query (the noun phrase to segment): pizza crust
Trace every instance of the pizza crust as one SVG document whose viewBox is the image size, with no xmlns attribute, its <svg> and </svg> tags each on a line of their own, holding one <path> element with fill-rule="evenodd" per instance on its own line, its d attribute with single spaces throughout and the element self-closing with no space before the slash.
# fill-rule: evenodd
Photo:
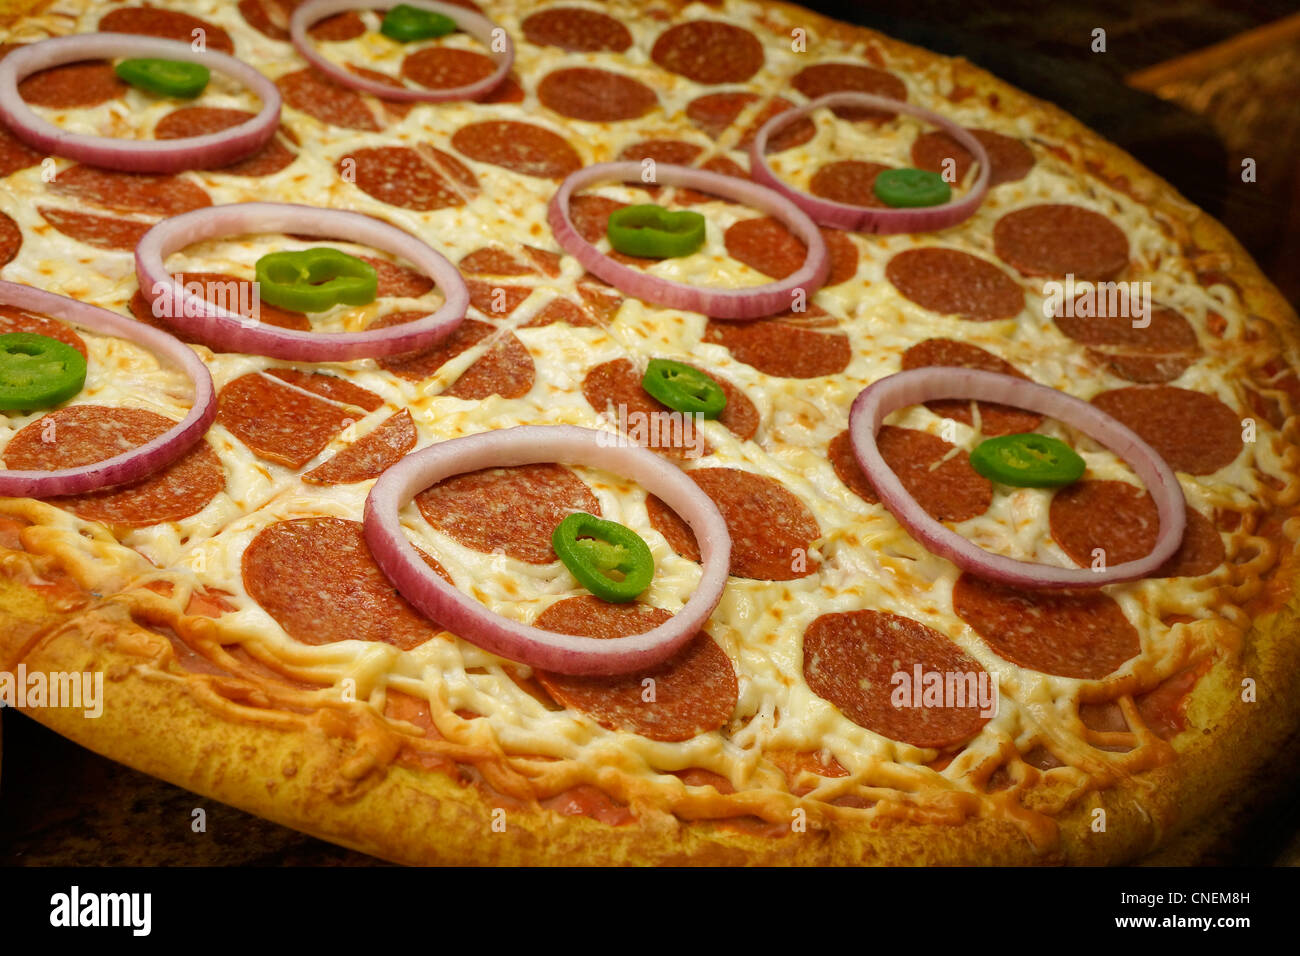
<svg viewBox="0 0 1300 956">
<path fill-rule="evenodd" d="M 1046 845 L 1034 846 L 1014 823 L 986 815 L 957 826 L 881 820 L 771 837 L 708 821 L 683 822 L 663 813 L 643 815 L 636 824 L 618 827 L 524 803 L 506 807 L 504 833 L 491 826 L 501 795 L 441 772 L 413 770 L 378 758 L 353 730 L 377 719 L 367 703 L 337 704 L 327 720 L 235 719 L 196 698 L 194 684 L 156 664 L 168 660 L 167 639 L 131 620 L 119 602 L 83 592 L 86 609 L 52 599 L 31 582 L 30 561 L 9 550 L 0 559 L 0 668 L 51 671 L 103 670 L 106 675 L 104 716 L 88 721 L 77 711 L 30 709 L 30 716 L 90 749 L 180 786 L 333 842 L 401 863 L 566 864 L 948 864 L 1119 863 L 1142 856 L 1239 794 L 1249 774 L 1300 721 L 1300 650 L 1295 555 L 1289 552 L 1274 573 L 1284 583 L 1247 635 L 1238 658 L 1220 654 L 1187 703 L 1192 725 L 1171 742 L 1178 759 L 1086 795 L 1055 815 L 1060 834 Z M 1237 284 L 1249 312 L 1267 322 L 1284 354 L 1298 355 L 1294 313 L 1225 228 L 1182 199 L 1167 183 L 1055 107 L 1022 93 L 972 65 L 952 60 L 953 80 L 979 96 L 997 95 L 1001 109 L 1032 113 L 1108 181 L 1124 176 L 1135 195 L 1218 261 L 1218 270 Z M 853 43 L 868 41 L 920 70 L 944 59 L 865 29 L 833 21 L 791 5 L 776 3 L 771 16 Z M 1027 806 L 1054 807 L 1069 789 L 1045 777 L 1023 793 Z M 1241 680 L 1249 676 L 1259 686 L 1256 704 L 1240 702 Z M 1093 831 L 1097 808 L 1106 811 L 1106 831 Z"/>
</svg>

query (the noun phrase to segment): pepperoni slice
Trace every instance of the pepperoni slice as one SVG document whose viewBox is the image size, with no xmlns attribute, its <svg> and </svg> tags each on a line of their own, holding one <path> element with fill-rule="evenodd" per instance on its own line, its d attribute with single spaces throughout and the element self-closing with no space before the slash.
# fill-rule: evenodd
<svg viewBox="0 0 1300 956">
<path fill-rule="evenodd" d="M 731 575 L 762 580 L 791 580 L 815 573 L 819 563 L 807 553 L 821 532 L 813 515 L 801 501 L 777 481 L 769 477 L 733 468 L 708 468 L 689 471 L 689 477 L 718 505 L 732 538 Z M 647 496 L 647 509 L 652 526 L 664 536 L 675 552 L 697 563 L 700 559 L 698 546 L 689 527 L 656 496 Z"/>
<path fill-rule="evenodd" d="M 86 61 L 51 68 L 34 73 L 18 84 L 19 94 L 28 105 L 59 109 L 66 109 L 95 106 L 123 96 L 128 88 L 116 75 L 112 65 L 103 61 Z"/>
<path fill-rule="evenodd" d="M 1092 403 L 1133 430 L 1157 451 L 1174 470 L 1195 474 L 1210 474 L 1233 462 L 1243 447 L 1241 417 L 1212 395 L 1171 386 L 1128 387 L 1104 392 L 1092 398 Z"/>
<path fill-rule="evenodd" d="M 576 327 L 592 327 L 598 324 L 584 309 L 568 299 L 557 298 L 549 302 L 533 317 L 524 323 L 520 328 L 538 328 L 557 323 L 563 323 Z"/>
<path fill-rule="evenodd" d="M 974 736 L 990 719 L 980 714 L 979 691 L 992 695 L 992 681 L 983 668 L 940 633 L 913 619 L 885 612 L 860 610 L 820 615 L 806 630 L 803 643 L 803 674 L 811 691 L 834 705 L 853 722 L 886 737 L 919 747 L 944 748 L 960 744 Z M 937 675 L 943 686 L 954 688 L 951 700 L 941 691 L 932 700 L 924 694 L 930 675 Z M 894 705 L 900 686 L 910 690 L 904 707 Z M 919 685 L 914 681 L 918 666 L 923 677 Z M 908 679 L 904 686 L 896 677 L 901 674 Z"/>
<path fill-rule="evenodd" d="M 497 64 L 488 56 L 472 51 L 448 47 L 435 46 L 416 51 L 403 60 L 401 71 L 403 77 L 429 89 L 447 89 L 469 85 L 490 76 L 497 69 Z"/>
<path fill-rule="evenodd" d="M 1158 515 L 1154 502 L 1145 490 L 1121 481 L 1082 481 L 1055 493 L 1049 511 L 1052 537 L 1074 562 L 1083 566 L 1092 566 L 1095 549 L 1101 549 L 1107 566 L 1139 559 L 1154 549 L 1158 531 Z M 1210 520 L 1189 506 L 1186 511 L 1188 524 L 1179 551 L 1149 577 L 1195 577 L 1210 573 L 1225 560 L 1225 551 L 1219 533 Z"/>
<path fill-rule="evenodd" d="M 758 95 L 746 92 L 724 92 L 703 95 L 687 105 L 687 118 L 709 137 L 717 141 L 732 125 L 743 110 L 759 99 Z M 767 153 L 778 152 L 804 144 L 813 138 L 817 129 L 809 118 L 804 118 L 790 124 L 768 139 Z M 744 130 L 734 149 L 747 150 L 758 130 L 772 117 L 793 107 L 793 103 L 783 97 L 773 97 Z"/>
<path fill-rule="evenodd" d="M 621 160 L 642 161 L 649 159 L 662 163 L 693 166 L 704 152 L 703 146 L 680 140 L 654 139 L 641 141 L 624 148 L 617 157 Z M 745 179 L 749 178 L 747 173 L 732 160 L 724 156 L 715 156 L 706 160 L 700 167 L 706 170 Z M 688 205 L 709 201 L 727 201 L 715 196 L 692 189 L 679 187 L 673 197 L 679 204 Z M 659 186 L 644 184 L 642 187 L 654 197 L 662 190 Z"/>
<path fill-rule="evenodd" d="M 1001 373 L 1021 378 L 1026 377 L 1009 363 L 979 347 L 950 339 L 935 338 L 925 340 L 909 348 L 902 357 L 902 370 L 931 366 L 946 366 L 970 368 Z M 980 415 L 981 433 L 986 436 L 995 436 L 1033 431 L 1042 423 L 1042 415 L 998 403 L 976 402 Z M 974 420 L 969 401 L 955 400 L 939 400 L 926 403 L 926 407 L 936 414 L 973 426 Z"/>
<path fill-rule="evenodd" d="M 365 541 L 362 523 L 333 517 L 310 517 L 276 522 L 259 532 L 245 551 L 241 562 L 243 583 L 249 595 L 294 639 L 307 645 L 322 645 L 348 640 L 358 640 L 389 644 L 408 651 L 436 636 L 442 629 L 418 613 L 395 589 L 376 564 Z M 433 558 L 424 554 L 424 561 L 444 579 L 448 576 Z"/>
<path fill-rule="evenodd" d="M 532 388 L 535 378 L 535 367 L 530 353 L 513 332 L 505 331 L 486 352 L 463 372 L 442 394 L 469 400 L 480 400 L 496 394 L 504 398 L 519 398 Z M 452 334 L 428 350 L 378 359 L 381 367 L 409 381 L 419 382 L 434 376 L 445 364 L 500 330 L 489 323 L 466 318 Z M 381 328 L 422 318 L 426 313 L 405 312 L 388 315 L 373 323 L 370 328 Z"/>
<path fill-rule="evenodd" d="M 316 397 L 299 387 L 262 373 L 249 373 L 230 382 L 219 392 L 217 420 L 259 457 L 293 468 L 300 468 L 315 456 L 342 430 L 362 417 L 363 410 Z"/>
<path fill-rule="evenodd" d="M 85 357 L 89 356 L 84 342 L 79 335 L 64 323 L 41 316 L 34 315 L 12 307 L 0 305 L 0 335 L 15 332 L 28 332 L 56 339 L 77 349 Z"/>
<path fill-rule="evenodd" d="M 80 405 L 61 408 L 27 425 L 13 437 L 2 453 L 5 464 L 12 469 L 53 470 L 95 463 L 144 444 L 172 428 L 176 422 L 144 409 Z M 222 464 L 206 441 L 200 441 L 186 454 L 162 470 L 133 484 L 85 494 L 50 499 L 50 503 L 67 507 L 84 519 L 132 527 L 142 527 L 186 518 L 201 511 L 227 484 Z"/>
<path fill-rule="evenodd" d="M 587 67 L 575 67 L 552 71 L 542 79 L 537 89 L 539 99 L 544 106 L 566 117 L 591 122 L 604 123 L 635 119 L 645 115 L 658 105 L 658 98 L 652 89 L 634 78 L 602 69 Z"/>
<path fill-rule="evenodd" d="M 520 286 L 507 286 L 475 280 L 466 280 L 471 305 L 484 315 L 502 318 L 510 315 L 531 294 L 531 288 Z"/>
<path fill-rule="evenodd" d="M 377 285 L 376 296 L 381 297 L 397 297 L 418 298 L 433 290 L 435 283 L 427 276 L 410 268 L 376 257 L 362 255 L 358 257 L 376 269 L 377 275 Z"/>
<path fill-rule="evenodd" d="M 1131 315 L 1111 315 L 1111 297 L 1098 295 L 1094 304 L 1082 299 L 1076 301 L 1073 315 L 1057 315 L 1054 320 L 1058 328 L 1071 339 L 1091 347 L 1088 353 L 1099 363 L 1108 365 L 1114 373 L 1123 378 L 1145 384 L 1164 383 L 1180 376 L 1200 353 L 1199 342 L 1191 325 L 1181 314 L 1167 307 L 1152 307 L 1147 326 L 1135 329 Z M 1099 315 L 1079 315 L 1084 305 L 1095 305 Z M 1128 311 L 1119 307 L 1113 311 Z"/>
<path fill-rule="evenodd" d="M 335 83 L 310 67 L 282 75 L 276 82 L 286 104 L 328 125 L 376 133 L 382 128 L 376 116 L 359 93 Z"/>
<path fill-rule="evenodd" d="M 861 92 L 903 101 L 907 99 L 907 87 L 897 76 L 882 70 L 853 63 L 831 62 L 810 65 L 801 70 L 793 79 L 793 86 L 811 100 L 835 92 Z M 837 117 L 848 120 L 881 119 L 892 117 L 894 113 L 859 107 L 837 107 L 833 112 Z"/>
<path fill-rule="evenodd" d="M 775 218 L 768 217 L 737 221 L 725 231 L 724 239 L 728 253 L 734 258 L 775 279 L 784 279 L 802 266 L 807 254 L 807 246 Z M 821 232 L 831 257 L 831 270 L 824 287 L 834 287 L 852 277 L 858 268 L 858 249 L 843 231 L 823 228 Z"/>
<path fill-rule="evenodd" d="M 161 119 L 155 127 L 154 134 L 156 139 L 178 139 L 214 133 L 236 126 L 255 117 L 253 113 L 241 110 L 206 107 L 189 107 L 174 111 Z M 284 143 L 284 138 L 296 145 L 297 141 L 291 130 L 281 125 L 277 136 L 254 154 L 218 169 L 223 174 L 254 177 L 270 175 L 280 171 L 292 163 L 297 156 Z"/>
<path fill-rule="evenodd" d="M 936 436 L 914 429 L 884 425 L 877 436 L 877 444 L 882 456 L 910 494 L 935 520 L 960 522 L 984 513 L 992 502 L 992 483 L 970 467 L 968 454 L 963 450 L 944 460 L 956 447 Z M 851 439 L 847 429 L 834 437 L 828 447 L 828 456 L 837 475 L 852 491 L 870 503 L 878 503 L 879 499 L 853 453 Z"/>
<path fill-rule="evenodd" d="M 383 406 L 383 400 L 377 395 L 338 376 L 302 371 L 290 368 L 272 368 L 267 370 L 266 374 L 307 392 L 336 403 L 354 406 L 362 411 L 369 412 L 374 411 Z"/>
<path fill-rule="evenodd" d="M 572 146 L 560 136 L 539 126 L 515 121 L 484 121 L 462 127 L 452 137 L 452 146 L 471 159 L 508 169 L 519 174 L 561 180 L 582 166 L 582 160 Z"/>
<path fill-rule="evenodd" d="M 721 21 L 699 20 L 676 25 L 663 32 L 657 39 L 651 51 L 651 59 L 664 69 L 703 84 L 739 83 L 749 79 L 765 64 L 762 43 L 748 29 Z"/>
<path fill-rule="evenodd" d="M 328 485 L 353 483 L 375 478 L 398 461 L 415 446 L 417 438 L 416 430 L 408 410 L 403 409 L 371 432 L 303 476 L 303 481 L 312 484 Z"/>
<path fill-rule="evenodd" d="M 0 212 L 0 266 L 5 265 L 16 257 L 21 248 L 23 239 L 21 230 L 17 223 L 5 213 Z"/>
<path fill-rule="evenodd" d="M 238 9 L 248 24 L 270 38 L 286 42 L 290 39 L 287 27 L 293 10 L 302 0 L 239 0 Z M 366 31 L 365 23 L 355 11 L 347 11 L 318 21 L 308 29 L 309 37 L 318 42 L 341 42 L 357 38 Z"/>
<path fill-rule="evenodd" d="M 17 171 L 34 166 L 39 165 L 43 158 L 42 154 L 33 150 L 10 133 L 7 128 L 0 126 L 0 178 L 7 177 Z"/>
<path fill-rule="evenodd" d="M 336 167 L 346 176 L 350 170 L 355 173 L 355 184 L 372 197 L 387 204 L 417 211 L 427 211 L 464 205 L 466 194 L 477 193 L 478 180 L 460 161 L 446 153 L 431 147 L 380 146 L 359 149 L 340 159 Z"/>
<path fill-rule="evenodd" d="M 77 240 L 99 248 L 122 251 L 133 251 L 153 223 L 90 214 L 42 206 L 37 210 L 48 223 L 61 233 Z"/>
<path fill-rule="evenodd" d="M 1015 317 L 1024 307 L 1024 293 L 1019 283 L 993 264 L 973 255 L 953 249 L 927 247 L 903 251 L 892 258 L 886 268 L 887 279 L 909 300 L 935 312 L 975 321 L 987 321 Z"/>
<path fill-rule="evenodd" d="M 188 181 L 174 176 L 116 172 L 78 164 L 61 172 L 48 184 L 52 190 L 67 197 L 93 203 L 113 211 L 150 214 L 167 217 L 213 205 L 205 190 Z"/>
<path fill-rule="evenodd" d="M 446 479 L 415 496 L 419 510 L 429 523 L 464 546 L 482 552 L 499 552 L 530 564 L 545 564 L 558 560 L 550 544 L 553 530 L 568 514 L 577 511 L 601 515 L 599 503 L 586 484 L 571 471 L 553 463 L 476 471 Z"/>
<path fill-rule="evenodd" d="M 1099 592 L 1031 591 L 1008 587 L 962 573 L 953 590 L 953 611 L 973 628 L 998 655 L 1019 666 L 1062 677 L 1097 680 L 1105 677 L 1142 651 L 1139 635 L 1112 597 Z"/>
<path fill-rule="evenodd" d="M 536 678 L 558 703 L 586 714 L 606 729 L 627 731 L 659 741 L 683 741 L 721 727 L 730 719 L 737 702 L 738 687 L 734 670 L 725 653 L 708 634 L 702 631 L 671 659 L 649 671 L 610 677 L 579 677 L 536 671 Z M 605 639 L 612 639 L 643 633 L 669 620 L 673 616 L 663 609 L 639 604 L 612 605 L 589 595 L 565 599 L 549 606 L 533 624 L 547 631 Z M 646 701 L 647 689 L 653 688 L 653 700 Z"/>
<path fill-rule="evenodd" d="M 626 422 L 635 427 L 638 418 L 647 422 L 658 419 L 667 431 L 671 419 L 659 419 L 673 411 L 647 393 L 641 384 L 642 376 L 629 359 L 616 359 L 593 367 L 585 375 L 582 386 L 584 396 L 594 409 L 617 422 Z M 721 387 L 727 398 L 727 405 L 717 420 L 743 441 L 755 435 L 759 420 L 757 410 L 744 393 L 730 382 L 703 369 L 698 369 Z M 673 445 L 665 442 L 661 431 L 660 440 L 652 447 L 667 454 L 684 454 L 689 452 L 691 443 Z M 706 442 L 700 454 L 709 454 Z"/>
<path fill-rule="evenodd" d="M 496 276 L 545 276 L 556 279 L 560 274 L 560 256 L 555 252 L 524 245 L 517 254 L 498 247 L 483 247 L 468 254 L 460 260 L 459 269 L 466 274 Z"/>
<path fill-rule="evenodd" d="M 1129 244 L 1126 234 L 1105 216 L 1072 204 L 1043 204 L 1026 207 L 1002 216 L 994 226 L 994 246 L 997 256 L 1026 276 L 1065 276 L 1071 273 L 1076 279 L 1107 280 L 1123 271 L 1128 266 Z"/>
<path fill-rule="evenodd" d="M 857 206 L 882 208 L 886 205 L 874 194 L 875 178 L 890 167 L 878 163 L 852 160 L 844 160 L 826 164 L 820 167 L 810 180 L 809 191 L 813 194 L 837 202 Z"/>
<path fill-rule="evenodd" d="M 228 274 L 200 272 L 173 274 L 173 278 L 181 278 L 185 283 L 198 282 L 202 288 L 203 298 L 247 318 L 252 318 L 252 282 Z M 136 290 L 128 306 L 136 319 L 173 335 L 190 344 L 196 344 L 198 340 L 175 328 L 164 318 L 154 315 L 150 304 L 141 290 Z M 259 302 L 258 321 L 278 327 L 302 331 L 311 331 L 311 325 L 305 314 L 281 309 L 264 302 Z"/>
<path fill-rule="evenodd" d="M 572 52 L 625 51 L 632 45 L 632 36 L 625 26 L 618 20 L 605 14 L 581 8 L 553 7 L 531 14 L 521 24 L 525 39 L 536 46 L 555 46 Z"/>
<path fill-rule="evenodd" d="M 234 52 L 233 42 L 225 30 L 197 17 L 185 13 L 148 6 L 135 7 L 121 7 L 107 13 L 100 18 L 98 28 L 100 32 L 113 32 L 153 36 L 191 43 L 201 36 L 207 48 L 229 54 Z"/>
<path fill-rule="evenodd" d="M 701 341 L 722 346 L 737 360 L 771 376 L 805 379 L 837 374 L 847 367 L 853 355 L 848 336 L 841 332 L 825 332 L 779 318 L 746 321 L 708 321 Z"/>
<path fill-rule="evenodd" d="M 1035 165 L 1034 155 L 1022 141 L 994 132 L 978 129 L 967 129 L 987 151 L 990 168 L 990 188 L 1008 182 L 1023 179 Z M 918 168 L 942 174 L 945 170 L 944 163 L 950 158 L 953 162 L 953 172 L 957 182 L 963 181 L 974 160 L 970 152 L 944 131 L 932 131 L 919 135 L 911 147 L 912 162 Z"/>
</svg>

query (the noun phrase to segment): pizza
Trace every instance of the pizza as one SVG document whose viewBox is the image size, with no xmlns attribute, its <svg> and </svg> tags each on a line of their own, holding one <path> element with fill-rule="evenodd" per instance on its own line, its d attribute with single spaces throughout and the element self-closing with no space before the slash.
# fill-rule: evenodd
<svg viewBox="0 0 1300 956">
<path fill-rule="evenodd" d="M 181 0 L 152 4 L 52 0 L 6 15 L 0 84 L 0 398 L 16 390 L 0 421 L 0 696 L 63 735 L 134 768 L 319 837 L 397 862 L 512 864 L 1122 864 L 1158 848 L 1228 803 L 1297 723 L 1296 556 L 1300 401 L 1294 313 L 1227 232 L 1149 171 L 1066 115 L 974 67 L 790 5 L 753 0 L 410 3 Z M 68 675 L 103 675 L 100 714 L 55 691 Z"/>
</svg>

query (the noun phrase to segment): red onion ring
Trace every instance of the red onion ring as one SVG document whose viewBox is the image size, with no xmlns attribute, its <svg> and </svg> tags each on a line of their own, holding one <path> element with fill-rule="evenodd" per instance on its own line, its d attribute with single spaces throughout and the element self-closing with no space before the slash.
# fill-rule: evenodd
<svg viewBox="0 0 1300 956">
<path fill-rule="evenodd" d="M 313 47 L 307 32 L 313 24 L 331 15 L 348 10 L 388 9 L 396 5 L 396 0 L 309 0 L 294 10 L 289 27 L 292 42 L 297 51 L 317 69 L 338 83 L 391 101 L 446 102 L 456 100 L 475 100 L 490 93 L 505 79 L 514 61 L 513 43 L 508 33 L 490 20 L 464 7 L 432 0 L 401 0 L 404 4 L 448 16 L 461 30 L 479 40 L 491 53 L 498 65 L 490 75 L 481 80 L 459 87 L 435 90 L 389 85 L 357 75 L 329 61 Z M 493 32 L 499 28 L 506 48 L 500 53 L 492 52 Z"/>
<path fill-rule="evenodd" d="M 850 413 L 850 432 L 856 458 L 886 509 L 929 551 L 984 579 L 1033 588 L 1091 588 L 1142 577 L 1158 569 L 1179 548 L 1185 528 L 1185 501 L 1176 475 L 1157 453 L 1133 431 L 1089 403 L 1052 388 L 1004 374 L 956 367 L 926 367 L 890 375 L 871 384 L 856 397 Z M 935 520 L 911 496 L 881 456 L 874 438 L 886 416 L 899 408 L 939 399 L 972 399 L 1000 403 L 1040 413 L 1066 423 L 1106 446 L 1126 461 L 1144 482 L 1157 505 L 1160 530 L 1154 549 L 1144 557 L 1100 570 L 1059 568 L 988 553 Z"/>
<path fill-rule="evenodd" d="M 371 217 L 358 213 L 293 204 L 256 202 L 207 207 L 164 219 L 143 236 L 135 251 L 136 271 L 141 291 L 152 305 L 159 296 L 168 295 L 172 306 L 160 315 L 173 325 L 214 348 L 297 361 L 339 361 L 396 354 L 426 348 L 454 331 L 464 318 L 470 300 L 463 276 L 444 256 L 414 236 Z M 299 235 L 343 237 L 406 258 L 432 278 L 446 297 L 438 311 L 418 321 L 364 332 L 327 334 L 289 330 L 254 322 L 190 294 L 165 268 L 165 258 L 177 250 L 204 239 L 257 232 L 281 232 Z"/>
<path fill-rule="evenodd" d="M 753 139 L 750 150 L 752 178 L 789 198 L 820 225 L 861 232 L 888 234 L 939 230 L 963 221 L 975 213 L 988 190 L 991 165 L 983 145 L 969 132 L 945 117 L 925 108 L 889 98 L 864 93 L 842 92 L 823 96 L 802 106 L 779 113 L 763 125 Z M 979 164 L 979 174 L 967 195 L 939 206 L 915 208 L 876 208 L 851 205 L 817 197 L 783 183 L 769 166 L 765 155 L 767 142 L 771 135 L 820 107 L 859 106 L 904 113 L 923 119 L 940 128 L 968 150 Z"/>
<path fill-rule="evenodd" d="M 39 150 L 105 168 L 148 173 L 172 173 L 188 169 L 213 168 L 236 162 L 263 147 L 277 131 L 282 100 L 276 85 L 251 66 L 231 56 L 213 50 L 196 51 L 186 42 L 120 33 L 76 34 L 44 40 L 16 49 L 0 61 L 0 118 L 18 138 Z M 170 140 L 130 140 L 68 132 L 39 117 L 20 97 L 18 83 L 35 72 L 70 62 L 118 57 L 158 58 L 196 63 L 234 78 L 259 96 L 263 106 L 255 117 L 224 131 Z"/>
<path fill-rule="evenodd" d="M 715 504 L 679 469 L 646 448 L 605 443 L 608 433 L 575 426 L 516 426 L 444 441 L 409 455 L 383 473 L 371 489 L 364 509 L 365 538 L 379 566 L 408 601 L 449 631 L 501 657 L 558 673 L 582 675 L 627 673 L 648 668 L 669 658 L 700 630 L 718 603 L 729 574 L 731 542 L 727 527 Z M 434 574 L 402 531 L 398 512 L 419 492 L 448 477 L 481 469 L 550 462 L 578 463 L 623 474 L 638 481 L 647 491 L 661 498 L 684 518 L 699 542 L 703 563 L 702 578 L 686 604 L 668 621 L 642 634 L 611 640 L 549 632 L 499 616 Z"/>
<path fill-rule="evenodd" d="M 825 282 L 831 268 L 826 244 L 814 222 L 794 203 L 774 191 L 742 179 L 690 167 L 664 163 L 656 164 L 655 184 L 698 189 L 743 203 L 778 219 L 793 230 L 809 249 L 802 267 L 783 280 L 749 288 L 723 290 L 696 287 L 650 275 L 613 260 L 581 236 L 570 218 L 569 205 L 573 193 L 600 182 L 640 180 L 642 165 L 636 160 L 595 164 L 579 170 L 567 177 L 549 202 L 548 219 L 558 243 L 592 273 L 627 294 L 658 305 L 701 313 L 717 319 L 752 319 L 791 309 L 791 293 L 801 289 L 808 298 Z"/>
<path fill-rule="evenodd" d="M 16 497 L 46 497 L 80 493 L 127 483 L 146 477 L 174 461 L 200 441 L 217 413 L 214 386 L 208 369 L 191 348 L 169 334 L 106 309 L 36 288 L 0 279 L 0 304 L 72 322 L 94 332 L 130 340 L 174 362 L 189 376 L 194 385 L 194 401 L 188 414 L 172 428 L 141 446 L 102 461 L 81 466 L 50 471 L 20 470 L 0 470 L 0 495 Z"/>
</svg>

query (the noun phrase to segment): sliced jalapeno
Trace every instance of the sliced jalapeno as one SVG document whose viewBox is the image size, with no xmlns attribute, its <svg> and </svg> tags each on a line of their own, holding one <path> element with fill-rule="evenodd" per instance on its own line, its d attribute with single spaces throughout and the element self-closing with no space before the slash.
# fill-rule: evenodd
<svg viewBox="0 0 1300 956">
<path fill-rule="evenodd" d="M 1070 484 L 1078 480 L 1085 471 L 1086 463 L 1073 449 L 1058 439 L 1035 433 L 1021 433 L 992 438 L 981 442 L 970 454 L 970 463 L 977 472 L 990 480 L 1018 487 L 1057 487 Z"/>
<path fill-rule="evenodd" d="M 628 527 L 585 513 L 573 513 L 562 520 L 552 533 L 552 546 L 562 562 L 581 584 L 599 598 L 613 603 L 626 603 L 633 600 L 648 588 L 654 573 L 653 557 L 645 541 Z"/>
<path fill-rule="evenodd" d="M 614 249 L 627 255 L 659 259 L 685 256 L 695 252 L 704 244 L 706 232 L 704 215 L 689 210 L 671 211 L 654 204 L 641 204 L 618 209 L 609 216 L 607 234 Z"/>
<path fill-rule="evenodd" d="M 688 365 L 676 361 L 664 359 L 651 359 L 642 380 L 642 385 L 646 392 L 671 409 L 714 419 L 720 416 L 726 406 L 727 400 L 724 391 L 710 376 Z"/>
<path fill-rule="evenodd" d="M 287 251 L 268 254 L 258 259 L 255 269 L 260 299 L 280 308 L 302 312 L 323 312 L 338 304 L 364 305 L 374 301 L 377 291 L 377 274 L 375 268 L 362 260 L 329 247 L 318 247 L 301 251 Z"/>
</svg>

